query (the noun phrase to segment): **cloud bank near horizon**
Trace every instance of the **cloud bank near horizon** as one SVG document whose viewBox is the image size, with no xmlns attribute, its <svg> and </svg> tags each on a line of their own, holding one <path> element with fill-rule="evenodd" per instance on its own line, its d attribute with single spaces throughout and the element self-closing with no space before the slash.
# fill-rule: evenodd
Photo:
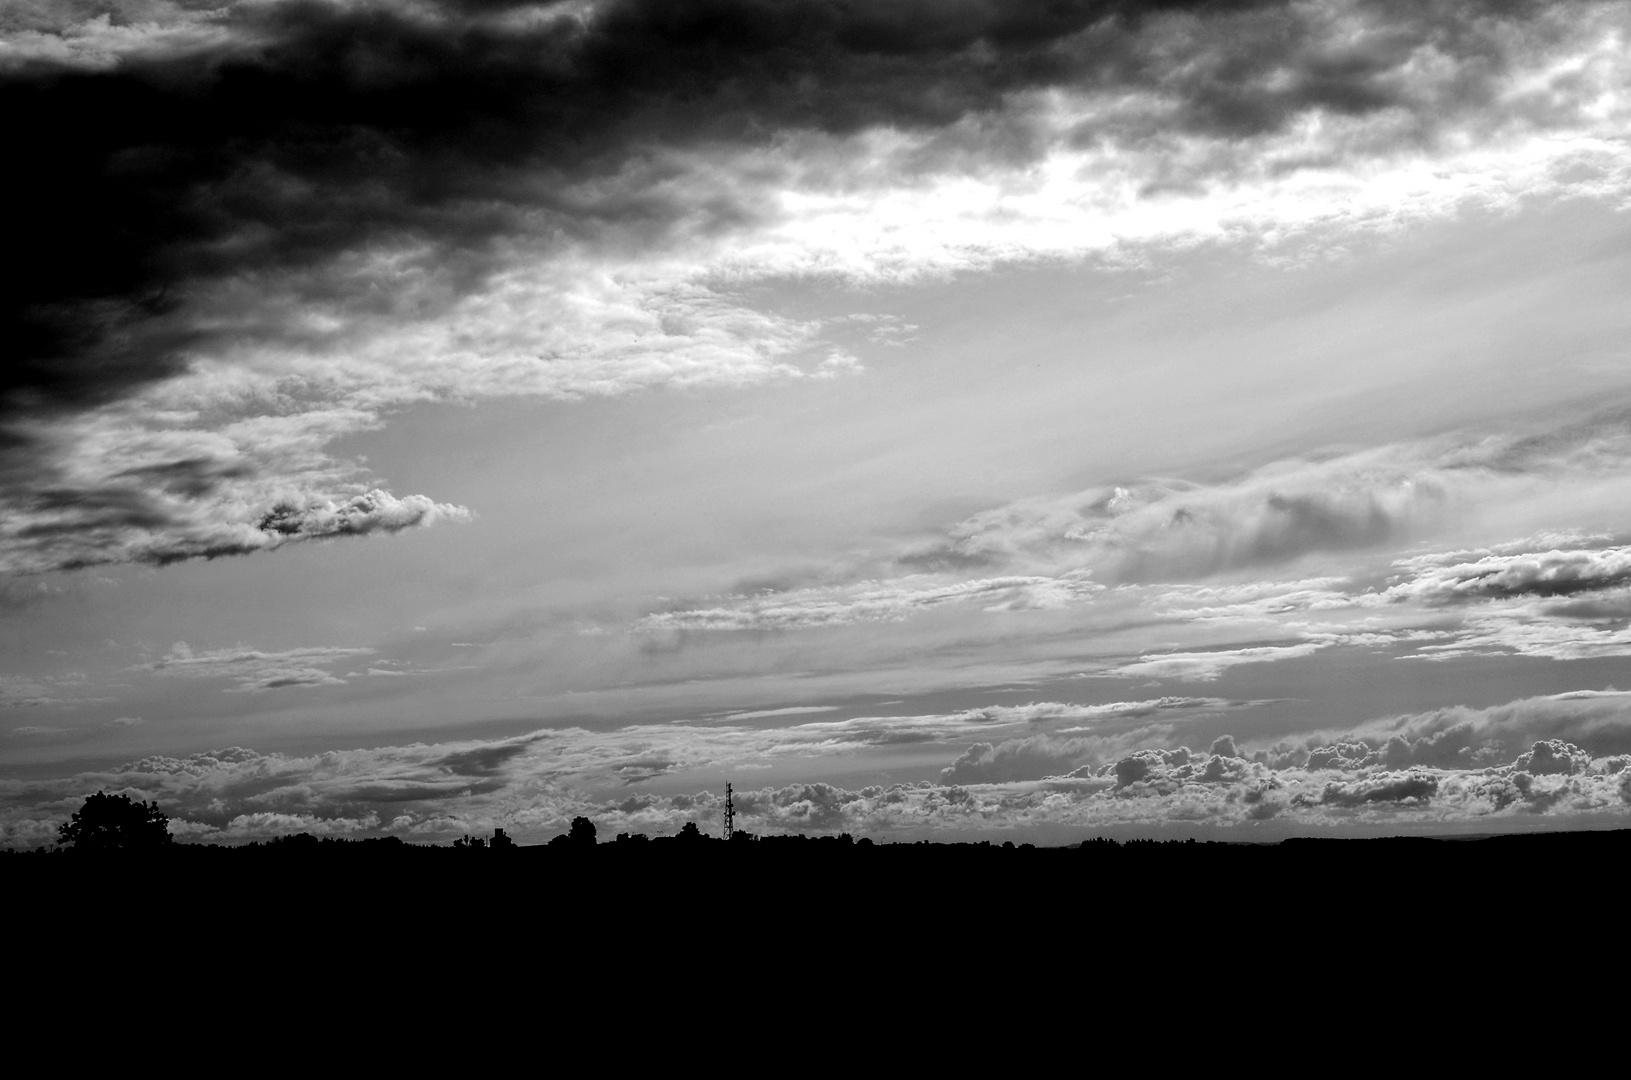
<svg viewBox="0 0 1631 1080">
<path fill-rule="evenodd" d="M 889 839 L 1045 830 L 1058 839 L 1118 830 L 1201 827 L 1240 837 L 1262 827 L 1343 834 L 1435 828 L 1588 827 L 1624 821 L 1631 805 L 1631 693 L 1604 689 L 1530 698 L 1486 709 L 1454 708 L 1375 720 L 1353 729 L 1258 745 L 1221 735 L 1203 752 L 1183 745 L 1182 730 L 1194 720 L 1252 706 L 1214 699 L 1164 699 L 1087 707 L 1049 703 L 930 717 L 877 717 L 783 728 L 644 726 L 601 735 L 565 728 L 494 741 L 388 747 L 300 756 L 261 753 L 237 747 L 174 758 L 154 755 L 108 770 L 48 781 L 0 781 L 5 847 L 26 848 L 54 841 L 56 827 L 92 789 L 159 801 L 181 840 L 240 842 L 300 832 L 318 835 L 391 835 L 430 842 L 501 826 L 532 843 L 565 830 L 572 816 L 589 815 L 603 832 L 675 832 L 688 820 L 716 828 L 723 800 L 713 792 L 658 794 L 645 789 L 652 778 L 698 769 L 742 775 L 770 756 L 802 755 L 836 762 L 854 749 L 906 738 L 966 747 L 935 781 L 858 788 L 811 781 L 736 792 L 741 827 L 760 832 L 848 832 Z"/>
</svg>

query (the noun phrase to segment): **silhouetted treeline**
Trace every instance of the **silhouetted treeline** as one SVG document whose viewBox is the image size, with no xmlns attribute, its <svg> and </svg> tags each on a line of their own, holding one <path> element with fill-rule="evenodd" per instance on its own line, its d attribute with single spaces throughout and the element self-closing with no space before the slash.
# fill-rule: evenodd
<svg viewBox="0 0 1631 1080">
<path fill-rule="evenodd" d="M 0 878 L 15 925 L 33 928 L 18 949 L 73 950 L 85 964 L 170 951 L 241 951 L 280 970 L 367 949 L 411 967 L 440 956 L 455 966 L 528 964 L 545 973 L 564 966 L 578 978 L 623 971 L 630 980 L 710 971 L 732 958 L 736 995 L 792 957 L 829 973 L 921 972 L 936 991 L 969 990 L 960 977 L 982 968 L 1001 977 L 1023 973 L 1157 999 L 1179 987 L 1206 985 L 1254 1009 L 1285 964 L 1324 986 L 1371 986 L 1422 978 L 1427 964 L 1502 965 L 1507 952 L 1551 948 L 1573 957 L 1616 948 L 1617 867 L 1631 850 L 1631 830 L 1446 839 L 1300 839 L 1271 844 L 1096 840 L 1058 847 L 995 840 L 963 843 L 878 842 L 842 835 L 711 838 L 701 833 L 593 838 L 582 828 L 542 845 L 411 844 L 396 838 L 352 839 L 300 835 L 238 846 L 175 843 L 147 850 L 0 856 Z"/>
<path fill-rule="evenodd" d="M 1121 841 L 1099 838 L 1071 845 L 1049 846 L 989 840 L 962 842 L 878 842 L 845 834 L 781 834 L 758 836 L 740 830 L 728 842 L 689 826 L 673 836 L 623 833 L 598 841 L 592 826 L 582 818 L 574 829 L 543 844 L 519 845 L 500 828 L 491 836 L 464 836 L 450 843 L 408 842 L 398 837 L 320 837 L 304 833 L 242 844 L 185 843 L 135 850 L 100 848 L 77 850 L 72 844 L 3 853 L 9 863 L 42 855 L 81 861 L 116 858 L 125 862 L 225 860 L 247 862 L 306 858 L 456 862 L 462 865 L 542 866 L 557 861 L 621 866 L 645 860 L 723 859 L 759 864 L 808 859 L 841 859 L 862 865 L 939 860 L 1022 862 L 1056 867 L 1128 862 L 1192 868 L 1205 864 L 1259 869 L 1331 863 L 1352 865 L 1425 860 L 1441 866 L 1488 860 L 1529 859 L 1611 859 L 1631 853 L 1631 830 L 1503 834 L 1473 837 L 1294 838 L 1272 843 L 1140 839 Z"/>
</svg>

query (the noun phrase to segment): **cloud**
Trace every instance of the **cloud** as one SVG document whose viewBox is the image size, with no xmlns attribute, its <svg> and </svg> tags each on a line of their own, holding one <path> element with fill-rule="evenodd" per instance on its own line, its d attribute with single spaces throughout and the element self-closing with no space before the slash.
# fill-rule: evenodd
<svg viewBox="0 0 1631 1080">
<path fill-rule="evenodd" d="M 1364 599 L 1366 603 L 1422 606 L 1429 614 L 1447 610 L 1459 616 L 1456 628 L 1437 634 L 1442 640 L 1420 646 L 1414 659 L 1444 660 L 1474 655 L 1514 654 L 1562 660 L 1631 654 L 1631 635 L 1622 624 L 1631 613 L 1631 551 L 1608 537 L 1542 537 L 1509 542 L 1491 550 L 1438 552 L 1414 556 L 1394 563 L 1402 571 L 1382 593 Z M 1558 539 L 1573 540 L 1573 547 L 1542 546 Z"/>
<path fill-rule="evenodd" d="M 11 675 L 0 675 L 0 705 L 9 708 L 57 704 L 60 700 L 52 680 L 44 676 L 38 677 Z"/>
<path fill-rule="evenodd" d="M 937 584 L 927 584 L 924 578 L 904 578 L 889 582 L 865 582 L 849 588 L 812 588 L 752 597 L 733 596 L 716 605 L 649 614 L 635 625 L 636 632 L 798 629 L 906 619 L 915 613 L 949 604 L 980 603 L 988 610 L 1019 610 L 1063 605 L 1100 592 L 1103 587 L 1088 580 L 1085 572 L 1053 577 L 1010 577 Z"/>
<path fill-rule="evenodd" d="M 1468 617 L 1460 630 L 1444 643 L 1422 645 L 1414 659 L 1441 661 L 1475 655 L 1520 655 L 1558 660 L 1575 660 L 1599 657 L 1631 655 L 1631 628 L 1601 628 L 1562 621 L 1535 621 L 1516 613 L 1477 613 Z"/>
<path fill-rule="evenodd" d="M 1093 745 L 1080 740 L 1057 740 L 1042 736 L 1008 740 L 995 745 L 983 742 L 973 744 L 948 767 L 941 771 L 941 782 L 947 785 L 998 783 L 1020 780 L 1032 780 L 1073 770 L 1087 755 Z"/>
<path fill-rule="evenodd" d="M 971 515 L 926 539 L 838 556 L 821 573 L 821 582 L 681 600 L 634 623 L 639 632 L 794 630 L 900 620 L 931 609 L 973 608 L 982 613 L 1043 612 L 1128 604 L 1165 621 L 1239 629 L 1237 640 L 1294 639 L 1285 652 L 1141 657 L 1126 674 L 1192 671 L 1211 679 L 1226 663 L 1299 656 L 1323 646 L 1356 642 L 1355 634 L 1434 634 L 1447 631 L 1441 609 L 1526 596 L 1553 602 L 1544 614 L 1584 619 L 1631 616 L 1625 597 L 1604 590 L 1627 586 L 1625 548 L 1571 538 L 1578 547 L 1535 550 L 1518 542 L 1498 551 L 1431 551 L 1397 560 L 1392 578 L 1381 572 L 1384 559 L 1410 544 L 1419 553 L 1434 537 L 1496 507 L 1528 506 L 1585 491 L 1593 499 L 1631 464 L 1631 427 L 1618 412 L 1542 432 L 1462 432 L 1317 457 L 1275 461 L 1203 484 L 1173 479 L 1148 479 L 1016 501 Z M 1552 534 L 1533 542 L 1569 540 Z"/>
<path fill-rule="evenodd" d="M 1388 589 L 1387 596 L 1433 603 L 1464 603 L 1476 599 L 1524 596 L 1569 597 L 1584 592 L 1609 589 L 1631 583 L 1631 547 L 1619 546 L 1605 548 L 1538 551 L 1507 554 L 1485 554 L 1473 560 L 1450 562 L 1463 553 L 1451 553 L 1405 561 L 1402 566 L 1418 570 L 1413 577 Z"/>
<path fill-rule="evenodd" d="M 1071 751 L 1079 758 L 1090 747 L 1104 754 L 1152 733 L 1170 731 L 1173 726 L 1235 710 L 1251 708 L 1258 702 L 1170 696 L 1156 699 L 1091 704 L 1038 702 L 1009 706 L 987 706 L 953 713 L 900 716 L 863 716 L 840 721 L 816 721 L 799 725 L 786 733 L 838 740 L 837 745 L 878 745 L 959 741 L 978 735 L 1045 730 L 1053 736 L 1092 734 L 1092 741 L 1076 740 Z M 1033 736 L 1026 734 L 1017 739 L 1017 746 Z"/>
<path fill-rule="evenodd" d="M 34 675 L 0 675 L 0 708 L 64 708 L 109 703 L 111 698 L 95 695 L 88 678 L 84 672 L 57 672 Z"/>
<path fill-rule="evenodd" d="M 378 488 L 350 496 L 311 492 L 245 503 L 247 485 L 240 484 L 225 492 L 192 488 L 180 496 L 148 486 L 139 480 L 91 489 L 45 482 L 15 484 L 10 493 L 19 513 L 0 527 L 0 571 L 27 572 L 129 562 L 163 565 L 192 558 L 214 558 L 272 550 L 293 542 L 395 532 L 438 522 L 469 520 L 469 511 L 416 495 L 400 499 Z M 165 487 L 175 482 L 173 471 L 166 473 Z M 142 470 L 124 470 L 127 475 L 141 476 Z M 198 470 L 191 475 L 202 486 Z"/>
<path fill-rule="evenodd" d="M 1581 776 L 1542 778 L 1514 768 L 1466 773 L 1418 770 L 1353 777 L 1272 771 L 1261 765 L 1220 756 L 1196 755 L 1183 749 L 1167 752 L 1147 751 L 1118 764 L 1118 775 L 950 785 L 922 783 L 847 789 L 832 784 L 804 784 L 735 793 L 738 825 L 756 833 L 844 831 L 887 838 L 992 836 L 1006 831 L 1063 840 L 1098 834 L 1207 829 L 1215 836 L 1276 838 L 1298 832 L 1367 834 L 1492 828 L 1518 815 L 1547 815 L 1558 828 L 1573 823 L 1623 821 L 1628 801 L 1623 773 L 1596 768 Z M 720 801 L 709 792 L 692 799 L 603 805 L 596 815 L 601 828 L 674 832 L 687 820 L 717 828 Z"/>
<path fill-rule="evenodd" d="M 1631 753 L 1631 692 L 1601 690 L 1532 697 L 1482 709 L 1454 707 L 1380 720 L 1345 733 L 1314 736 L 1337 744 L 1356 743 L 1356 750 L 1345 755 L 1350 766 L 1360 768 L 1384 764 L 1395 769 L 1415 764 L 1449 767 L 1482 766 L 1513 759 L 1516 754 L 1537 744 L 1567 742 L 1598 758 Z"/>
<path fill-rule="evenodd" d="M 454 752 L 431 763 L 433 767 L 445 769 L 462 776 L 490 777 L 502 774 L 510 761 L 527 750 L 529 742 L 524 739 L 495 745 L 480 746 L 473 749 Z"/>
<path fill-rule="evenodd" d="M 1151 654 L 1106 670 L 1103 674 L 1126 678 L 1159 678 L 1193 682 L 1215 680 L 1232 667 L 1243 664 L 1272 662 L 1306 657 L 1327 646 L 1328 642 L 1310 641 L 1291 645 L 1246 647 L 1199 652 Z"/>
<path fill-rule="evenodd" d="M 838 710 L 839 706 L 794 706 L 774 709 L 743 711 L 731 713 L 719 718 L 725 721 L 736 721 L 827 712 Z"/>
<path fill-rule="evenodd" d="M 166 655 L 142 667 L 160 675 L 199 678 L 231 678 L 236 684 L 230 692 L 256 692 L 293 687 L 343 685 L 345 681 L 323 667 L 351 657 L 374 654 L 371 648 L 302 648 L 271 652 L 242 647 L 195 652 L 184 642 L 177 642 Z"/>
<path fill-rule="evenodd" d="M 103 8 L 12 4 L 0 29 L 0 110 L 13 119 L 8 150 L 32 165 L 0 177 L 0 200 L 15 210 L 0 324 L 13 356 L 0 385 L 0 569 L 19 571 L 269 550 L 290 537 L 356 535 L 461 515 L 426 495 L 389 496 L 359 463 L 332 459 L 329 445 L 413 401 L 523 394 L 570 398 L 657 386 L 726 386 L 853 373 L 865 359 L 830 341 L 831 327 L 753 308 L 745 285 L 790 274 L 879 282 L 1163 245 L 1358 230 L 1567 191 L 1616 198 L 1631 186 L 1625 119 L 1624 12 L 1612 5 L 1173 4 L 995 3 L 852 5 L 830 0 L 564 3 L 557 5 L 292 1 Z M 1162 555 L 1196 567 L 1372 543 L 1409 525 L 1399 504 L 1286 493 L 1263 505 L 1261 528 L 1213 557 L 1196 544 Z"/>
<path fill-rule="evenodd" d="M 1610 478 L 1631 463 L 1631 428 L 1617 412 L 1538 433 L 1523 431 L 1493 435 L 1473 430 L 1310 458 L 1277 460 L 1209 483 L 1152 478 L 1021 500 L 972 515 L 946 529 L 943 535 L 895 556 L 903 566 L 1057 573 L 1086 566 L 1106 584 L 1166 583 L 1280 568 L 1312 555 L 1389 550 L 1426 536 L 1467 509 L 1498 500 L 1525 500 L 1566 487 Z M 1395 592 L 1424 599 L 1453 590 L 1455 582 L 1484 575 L 1486 595 L 1506 581 L 1515 587 L 1524 570 L 1512 560 L 1536 560 L 1534 552 L 1487 552 L 1422 556 L 1398 565 L 1421 580 Z M 1612 583 L 1621 559 L 1614 549 L 1595 554 L 1556 552 L 1551 565 L 1531 567 L 1561 591 L 1568 581 Z M 1311 577 L 1303 587 L 1326 595 L 1342 578 Z M 1490 565 L 1443 565 L 1443 560 L 1480 556 L 1496 560 Z M 1222 586 L 1236 591 L 1265 585 L 1236 582 Z"/>
<path fill-rule="evenodd" d="M 1535 775 L 1572 774 L 1589 772 L 1593 765 L 1593 758 L 1578 746 L 1556 739 L 1534 742 L 1529 751 L 1514 759 L 1512 767 L 1516 770 Z"/>
<path fill-rule="evenodd" d="M 202 838 L 215 842 L 243 839 L 261 840 L 281 836 L 308 834 L 322 837 L 348 836 L 376 830 L 381 826 L 379 816 L 371 814 L 361 818 L 323 817 L 301 814 L 285 814 L 263 811 L 236 816 L 223 827 L 205 832 L 199 830 Z"/>
<path fill-rule="evenodd" d="M 1409 773 L 1404 775 L 1351 783 L 1327 783 L 1320 796 L 1320 802 L 1345 807 L 1355 807 L 1378 802 L 1396 803 L 1411 802 L 1425 805 L 1438 791 L 1439 781 L 1437 777 L 1422 773 Z"/>
<path fill-rule="evenodd" d="M 1083 492 L 1061 499 L 1031 500 L 979 514 L 951 528 L 945 546 L 914 554 L 915 559 L 1009 560 L 1075 554 L 1095 559 L 1105 580 L 1125 582 L 1194 578 L 1240 568 L 1282 565 L 1312 552 L 1364 549 L 1398 541 L 1438 514 L 1447 492 L 1422 473 L 1425 462 L 1385 461 L 1386 453 L 1369 452 L 1329 462 L 1281 462 L 1226 483 L 1207 486 L 1168 480 Z"/>
<path fill-rule="evenodd" d="M 1163 714 L 1185 715 L 1181 705 L 1158 709 L 1140 721 L 1109 721 L 1099 734 L 1068 735 L 1028 718 L 1002 728 L 972 712 L 939 718 L 948 763 L 937 781 L 849 788 L 824 781 L 737 790 L 738 823 L 752 831 L 846 831 L 898 838 L 1035 830 L 1061 841 L 1104 832 L 1197 827 L 1235 838 L 1343 830 L 1360 832 L 1503 828 L 1520 815 L 1557 827 L 1623 823 L 1631 806 L 1631 694 L 1592 691 L 1521 700 L 1488 709 L 1457 708 L 1374 721 L 1348 733 L 1312 735 L 1300 746 L 1261 747 L 1230 736 L 1214 738 L 1207 753 L 1188 749 Z M 564 830 L 575 815 L 591 816 L 603 831 L 674 832 L 686 821 L 718 827 L 722 793 L 627 792 L 627 785 L 663 777 L 670 785 L 689 768 L 734 771 L 751 761 L 792 755 L 806 769 L 824 757 L 836 762 L 857 745 L 830 727 L 765 729 L 641 725 L 607 733 L 557 728 L 499 740 L 378 747 L 295 756 L 228 747 L 178 758 L 151 756 L 105 770 L 56 777 L 0 778 L 0 824 L 8 847 L 38 846 L 95 789 L 160 803 L 183 838 L 233 843 L 302 831 L 318 835 L 393 835 L 435 841 L 501 826 L 532 843 Z M 955 748 L 961 732 L 1003 731 Z M 1050 709 L 1027 705 L 1008 718 L 1045 715 Z"/>
</svg>

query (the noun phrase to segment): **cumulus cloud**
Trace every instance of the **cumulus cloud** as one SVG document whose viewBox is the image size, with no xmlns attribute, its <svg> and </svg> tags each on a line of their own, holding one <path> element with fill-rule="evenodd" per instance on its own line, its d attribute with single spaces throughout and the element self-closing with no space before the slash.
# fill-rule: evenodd
<svg viewBox="0 0 1631 1080">
<path fill-rule="evenodd" d="M 1026 738 L 1009 740 L 995 745 L 983 742 L 974 744 L 941 773 L 941 782 L 950 785 L 980 783 L 998 783 L 1019 780 L 1029 780 L 1071 771 L 1089 751 L 1091 745 L 1081 740 L 1057 740 L 1040 735 Z"/>
<path fill-rule="evenodd" d="M 1556 739 L 1534 742 L 1529 751 L 1516 757 L 1512 763 L 1515 770 L 1535 775 L 1572 774 L 1589 772 L 1593 764 L 1592 757 L 1578 746 Z"/>
<path fill-rule="evenodd" d="M 1316 736 L 1334 747 L 1333 754 L 1351 768 L 1382 766 L 1401 768 L 1415 764 L 1449 767 L 1482 766 L 1511 761 L 1521 752 L 1541 743 L 1556 751 L 1559 740 L 1582 748 L 1596 758 L 1631 753 L 1631 692 L 1602 689 L 1526 698 L 1481 710 L 1460 706 L 1380 720 L 1345 733 Z"/>
<path fill-rule="evenodd" d="M 1331 782 L 1326 784 L 1320 796 L 1320 802 L 1345 807 L 1354 807 L 1372 803 L 1412 803 L 1425 804 L 1437 793 L 1439 782 L 1437 777 L 1423 773 L 1408 773 L 1403 775 L 1347 783 Z"/>
<path fill-rule="evenodd" d="M 937 780 L 850 789 L 821 781 L 737 790 L 738 825 L 756 831 L 844 831 L 896 838 L 1044 828 L 1060 840 L 1106 831 L 1191 825 L 1244 836 L 1259 828 L 1294 831 L 1492 828 L 1520 814 L 1560 826 L 1620 822 L 1631 810 L 1631 714 L 1625 692 L 1595 691 L 1517 701 L 1487 710 L 1455 709 L 1375 721 L 1348 733 L 1311 736 L 1297 746 L 1259 747 L 1229 735 L 1215 738 L 1206 752 L 1189 749 L 1158 718 L 1089 735 L 1068 735 L 1031 719 L 1002 729 L 986 719 L 940 717 L 948 763 Z M 151 756 L 102 771 L 45 779 L 0 779 L 0 821 L 8 847 L 44 844 L 90 791 L 101 790 L 159 802 L 172 817 L 179 839 L 239 842 L 303 831 L 319 835 L 393 835 L 435 841 L 501 826 L 530 841 L 563 831 L 574 816 L 591 816 L 604 831 L 676 832 L 687 821 L 718 827 L 722 793 L 628 792 L 628 784 L 704 766 L 713 773 L 784 755 L 838 761 L 857 745 L 829 726 L 763 729 L 642 725 L 607 733 L 557 728 L 499 740 L 380 747 L 297 756 L 230 747 L 181 757 Z M 969 730 L 1001 733 L 968 743 Z"/>
<path fill-rule="evenodd" d="M 194 822 L 194 832 L 201 838 L 216 842 L 244 839 L 261 840 L 303 833 L 323 837 L 347 836 L 378 830 L 380 823 L 378 816 L 372 814 L 359 818 L 333 817 L 319 817 L 307 814 L 290 814 L 261 811 L 253 813 L 237 815 L 220 828 L 198 829 Z"/>
<path fill-rule="evenodd" d="M 31 166 L 0 177 L 0 199 L 15 209 L 0 324 L 13 356 L 0 387 L 0 568 L 28 570 L 269 550 L 290 537 L 355 535 L 459 516 L 426 496 L 387 496 L 363 468 L 328 456 L 329 444 L 411 401 L 517 394 L 575 397 L 663 385 L 722 385 L 841 375 L 862 365 L 820 322 L 754 310 L 741 286 L 790 272 L 873 282 L 1169 243 L 1390 227 L 1403 220 L 1556 192 L 1624 195 L 1631 167 L 1625 144 L 1625 12 L 1614 5 L 1175 4 L 851 3 L 613 0 L 591 4 L 240 2 L 201 8 L 157 1 L 131 5 L 9 4 L 0 27 L 0 110 L 14 119 L 8 149 Z M 1263 504 L 1260 527 L 1217 555 L 1185 542 L 1164 555 L 1200 568 L 1238 558 L 1288 559 L 1309 548 L 1365 545 L 1408 528 L 1407 499 L 1285 492 Z"/>
<path fill-rule="evenodd" d="M 962 784 L 900 784 L 849 789 L 829 784 L 802 784 L 735 793 L 738 826 L 761 832 L 848 832 L 882 837 L 959 836 L 1041 831 L 1059 839 L 1121 831 L 1194 827 L 1211 829 L 1219 836 L 1284 836 L 1294 831 L 1383 833 L 1463 827 L 1488 828 L 1518 815 L 1549 815 L 1555 824 L 1623 821 L 1628 808 L 1624 775 L 1597 768 L 1577 776 L 1538 777 L 1513 766 L 1472 772 L 1413 770 L 1356 775 L 1272 770 L 1261 764 L 1217 755 L 1198 755 L 1181 748 L 1170 751 L 1143 751 L 1118 762 L 1104 774 Z M 674 832 L 686 821 L 717 826 L 721 801 L 709 792 L 691 799 L 602 805 L 596 818 L 605 828 Z"/>
</svg>

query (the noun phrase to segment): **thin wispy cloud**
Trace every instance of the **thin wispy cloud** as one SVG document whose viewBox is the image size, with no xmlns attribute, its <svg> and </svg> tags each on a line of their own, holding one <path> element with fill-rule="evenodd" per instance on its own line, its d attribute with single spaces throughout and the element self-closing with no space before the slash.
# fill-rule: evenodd
<svg viewBox="0 0 1631 1080">
<path fill-rule="evenodd" d="M 368 648 L 302 648 L 272 652 L 243 647 L 195 652 L 184 642 L 176 642 L 164 656 L 144 666 L 148 670 L 161 675 L 206 679 L 231 679 L 235 685 L 227 689 L 237 692 L 259 692 L 286 688 L 340 685 L 346 681 L 327 669 L 330 665 L 355 657 L 371 655 L 375 650 Z"/>
<path fill-rule="evenodd" d="M 777 717 L 803 715 L 836 711 L 839 706 L 824 705 L 822 706 L 794 706 L 772 709 L 743 711 L 731 713 L 719 718 L 726 722 Z"/>
</svg>

